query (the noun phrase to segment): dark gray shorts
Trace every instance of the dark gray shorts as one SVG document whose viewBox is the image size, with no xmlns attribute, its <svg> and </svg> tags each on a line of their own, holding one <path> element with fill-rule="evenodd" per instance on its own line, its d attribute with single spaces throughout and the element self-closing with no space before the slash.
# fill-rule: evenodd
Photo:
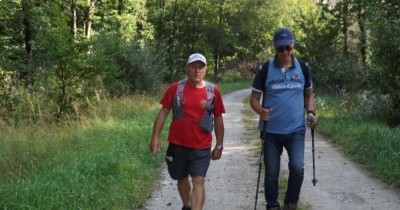
<svg viewBox="0 0 400 210">
<path fill-rule="evenodd" d="M 168 167 L 168 171 L 172 179 L 179 180 L 183 179 L 189 175 L 192 177 L 199 176 L 205 177 L 210 164 L 211 152 L 211 148 L 205 149 L 200 149 L 202 150 L 188 148 L 172 144 L 169 144 L 166 154 L 165 159 L 167 163 Z"/>
</svg>

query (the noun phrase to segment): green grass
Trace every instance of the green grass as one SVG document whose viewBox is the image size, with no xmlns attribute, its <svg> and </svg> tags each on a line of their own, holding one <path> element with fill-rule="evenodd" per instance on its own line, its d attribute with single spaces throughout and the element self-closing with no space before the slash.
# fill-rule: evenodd
<svg viewBox="0 0 400 210">
<path fill-rule="evenodd" d="M 0 209 L 137 209 L 142 202 L 146 199 L 152 188 L 154 182 L 158 177 L 158 169 L 162 162 L 162 154 L 154 156 L 149 153 L 148 145 L 150 138 L 152 124 L 158 108 L 156 101 L 140 96 L 136 96 L 108 102 L 97 108 L 86 119 L 69 126 L 25 126 L 14 129 L 10 128 L 2 128 L 0 142 L 2 146 L 0 150 Z"/>
<path fill-rule="evenodd" d="M 385 124 L 376 120 L 371 119 L 367 117 L 362 113 L 358 111 L 357 107 L 351 108 L 343 106 L 340 99 L 330 96 L 325 96 L 318 99 L 318 112 L 320 123 L 317 131 L 328 137 L 344 151 L 347 155 L 360 164 L 373 175 L 395 188 L 400 189 L 400 127 L 392 128 Z"/>
<path fill-rule="evenodd" d="M 237 90 L 246 88 L 250 88 L 252 84 L 252 80 L 250 79 L 243 79 L 245 80 L 240 80 L 236 81 L 228 82 L 217 83 L 223 95 L 224 94 Z"/>
<path fill-rule="evenodd" d="M 0 209 L 138 209 L 147 199 L 159 177 L 160 167 L 163 163 L 163 152 L 167 144 L 166 140 L 162 142 L 162 151 L 156 155 L 152 155 L 149 151 L 149 144 L 153 122 L 159 110 L 159 96 L 164 91 L 160 91 L 159 95 L 150 97 L 148 96 L 138 95 L 105 101 L 100 105 L 94 108 L 83 118 L 78 122 L 71 121 L 62 125 L 49 125 L 44 123 L 21 125 L 17 127 L 0 127 Z M 222 92 L 224 93 L 248 86 L 246 82 L 241 82 L 223 83 L 219 84 Z M 169 122 L 167 122 L 161 139 L 165 139 Z"/>
</svg>

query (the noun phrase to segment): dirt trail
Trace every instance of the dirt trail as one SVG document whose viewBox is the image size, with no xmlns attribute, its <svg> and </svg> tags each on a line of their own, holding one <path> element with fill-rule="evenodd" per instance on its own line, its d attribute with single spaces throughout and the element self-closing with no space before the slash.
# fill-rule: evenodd
<svg viewBox="0 0 400 210">
<path fill-rule="evenodd" d="M 400 210 L 400 196 L 387 188 L 382 184 L 370 178 L 354 164 L 346 159 L 331 146 L 318 134 L 315 139 L 316 157 L 316 176 L 318 183 L 314 188 L 311 182 L 312 174 L 311 139 L 307 131 L 306 142 L 305 176 L 300 201 L 306 205 L 308 210 L 339 210 L 343 209 L 354 210 Z M 225 140 L 223 156 L 221 160 L 211 162 L 206 180 L 206 199 L 205 210 L 247 210 L 254 209 L 258 164 L 258 151 L 255 147 L 260 140 L 255 135 L 253 140 L 246 142 L 240 141 L 244 130 L 241 110 L 243 106 L 242 101 L 250 93 L 250 89 L 245 89 L 228 94 L 223 97 L 227 113 L 224 115 L 225 129 Z M 176 182 L 170 179 L 164 167 L 160 181 L 142 210 L 180 210 L 181 204 L 176 187 Z M 257 209 L 265 209 L 263 189 L 263 184 L 261 180 Z M 281 169 L 286 170 L 287 166 L 287 156 L 283 155 Z"/>
<path fill-rule="evenodd" d="M 362 169 L 357 165 L 347 159 L 340 153 L 322 137 L 316 133 L 315 140 L 316 173 L 317 185 L 313 188 L 312 181 L 312 157 L 310 132 L 308 132 L 306 138 L 307 139 L 305 157 L 305 177 L 301 194 L 301 202 L 310 205 L 312 210 L 337 210 L 341 209 L 356 210 L 400 210 L 400 195 L 396 192 L 392 190 L 386 185 L 368 176 L 368 172 Z M 287 161 L 287 156 L 284 160 Z"/>
</svg>

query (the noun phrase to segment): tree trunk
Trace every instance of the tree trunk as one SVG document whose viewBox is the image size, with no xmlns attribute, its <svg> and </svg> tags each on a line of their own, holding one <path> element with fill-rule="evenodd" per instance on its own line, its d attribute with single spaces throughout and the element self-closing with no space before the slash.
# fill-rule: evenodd
<svg viewBox="0 0 400 210">
<path fill-rule="evenodd" d="M 219 44 L 217 44 L 216 49 L 216 54 L 214 56 L 214 64 L 215 68 L 214 71 L 214 81 L 218 81 L 219 66 L 220 60 Z"/>
<path fill-rule="evenodd" d="M 348 2 L 347 0 L 343 0 L 342 5 L 341 17 L 342 19 L 342 33 L 344 37 L 343 44 L 343 53 L 345 57 L 348 57 L 348 21 L 347 16 L 349 15 L 348 8 Z"/>
<path fill-rule="evenodd" d="M 361 11 L 362 9 L 360 8 L 358 15 L 358 23 L 360 31 L 360 46 L 361 61 L 363 66 L 365 66 L 367 61 L 367 36 L 365 26 L 365 14 Z"/>
<path fill-rule="evenodd" d="M 124 2 L 123 0 L 118 0 L 117 10 L 118 14 L 118 15 L 122 15 L 123 14 Z"/>
<path fill-rule="evenodd" d="M 87 5 L 84 24 L 84 29 L 85 37 L 89 39 L 91 36 L 91 27 L 92 23 L 91 16 L 93 12 L 96 2 L 96 0 L 87 0 Z"/>
<path fill-rule="evenodd" d="M 91 0 L 87 0 L 87 5 L 85 17 L 86 21 L 85 19 L 85 36 L 86 38 L 90 38 L 90 34 L 89 36 L 90 31 L 89 26 L 91 21 L 90 18 L 91 18 L 90 15 L 91 9 L 90 4 L 91 6 Z"/>
<path fill-rule="evenodd" d="M 169 38 L 170 46 L 171 46 L 169 54 L 170 62 L 171 60 L 172 64 L 169 71 L 170 79 L 171 79 L 174 77 L 175 73 L 176 61 L 175 56 L 176 58 L 176 41 L 175 43 L 176 35 L 176 19 L 178 7 L 178 0 L 175 0 L 174 4 L 172 22 L 171 37 Z"/>
<path fill-rule="evenodd" d="M 77 11 L 76 0 L 71 0 L 71 4 L 70 8 L 71 12 L 71 25 L 72 29 L 73 37 L 75 40 L 77 37 Z"/>
<path fill-rule="evenodd" d="M 29 0 L 24 0 L 20 3 L 22 4 L 23 18 L 23 26 L 24 40 L 26 56 L 25 63 L 26 65 L 25 70 L 22 74 L 23 79 L 26 79 L 27 84 L 31 84 L 33 83 L 32 79 L 33 59 L 32 46 L 33 40 L 31 24 L 29 16 L 29 9 L 31 8 L 32 4 Z"/>
<path fill-rule="evenodd" d="M 216 45 L 214 57 L 214 63 L 215 67 L 214 72 L 214 80 L 217 81 L 218 81 L 218 75 L 220 70 L 221 50 L 221 46 L 220 48 L 221 43 L 219 42 L 221 42 L 220 38 L 219 38 Z M 224 14 L 222 13 L 224 12 L 223 10 L 224 0 L 220 0 L 219 8 L 218 23 L 221 29 L 222 26 Z"/>
<path fill-rule="evenodd" d="M 158 8 L 164 8 L 165 4 L 165 0 L 160 0 L 156 1 L 158 2 Z"/>
</svg>

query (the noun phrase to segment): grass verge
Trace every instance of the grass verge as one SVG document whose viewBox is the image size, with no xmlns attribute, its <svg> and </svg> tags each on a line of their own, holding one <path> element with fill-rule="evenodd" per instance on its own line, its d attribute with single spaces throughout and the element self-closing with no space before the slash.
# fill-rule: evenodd
<svg viewBox="0 0 400 210">
<path fill-rule="evenodd" d="M 319 126 L 317 131 L 328 137 L 351 158 L 362 165 L 368 171 L 375 176 L 398 190 L 400 189 L 400 146 L 399 142 L 400 132 L 400 127 L 391 128 L 385 124 L 367 117 L 357 109 L 357 107 L 352 108 L 344 107 L 338 98 L 330 96 L 324 96 L 317 98 L 318 104 Z"/>
<path fill-rule="evenodd" d="M 0 150 L 0 208 L 5 209 L 137 209 L 141 202 L 146 199 L 158 174 L 158 169 L 162 162 L 162 155 L 154 156 L 148 152 L 148 142 L 150 138 L 152 123 L 158 107 L 154 100 L 141 96 L 136 96 L 117 100 L 109 101 L 96 108 L 86 119 L 68 126 L 42 125 L 34 125 L 1 129 L 0 141 L 2 146 Z"/>
<path fill-rule="evenodd" d="M 246 88 L 250 88 L 251 86 L 251 81 L 250 79 L 246 79 L 244 80 L 240 80 L 232 82 L 230 82 L 218 83 L 218 87 L 219 87 L 222 94 L 226 94 L 233 91 Z"/>
</svg>

